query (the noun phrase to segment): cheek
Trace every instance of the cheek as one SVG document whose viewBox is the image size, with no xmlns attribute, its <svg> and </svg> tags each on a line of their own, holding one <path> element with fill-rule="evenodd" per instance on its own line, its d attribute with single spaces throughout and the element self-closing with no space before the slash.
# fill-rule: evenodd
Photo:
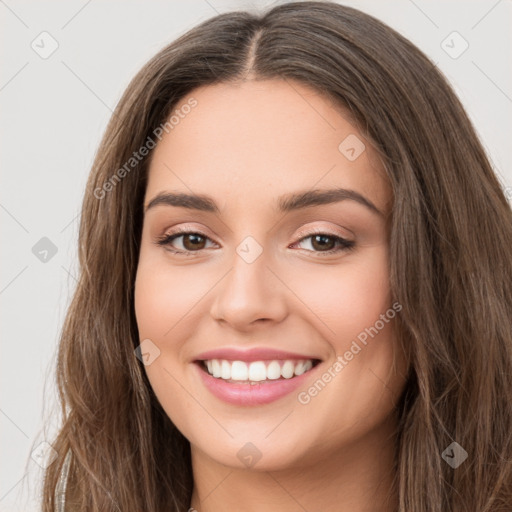
<svg viewBox="0 0 512 512">
<path fill-rule="evenodd" d="M 308 276 L 309 286 L 305 282 L 301 297 L 309 290 L 309 306 L 315 315 L 311 320 L 329 343 L 332 354 L 323 374 L 307 388 L 300 389 L 299 402 L 305 405 L 303 414 L 318 418 L 318 427 L 323 429 L 324 439 L 342 437 L 345 442 L 355 439 L 363 432 L 371 430 L 391 413 L 404 384 L 401 372 L 405 372 L 405 367 L 400 362 L 396 375 L 392 369 L 394 350 L 394 319 L 398 313 L 393 306 L 390 293 L 388 268 L 384 252 L 376 251 L 374 257 L 362 264 L 337 268 L 328 278 L 321 272 Z M 329 411 L 329 424 L 325 424 L 322 412 Z M 326 440 L 319 444 L 330 442 Z"/>
<path fill-rule="evenodd" d="M 174 268 L 167 263 L 148 258 L 144 261 L 141 257 L 137 273 L 134 298 L 136 316 L 140 337 L 154 338 L 163 342 L 168 341 L 176 336 L 185 326 L 190 315 L 194 315 L 194 310 L 212 285 L 208 280 L 197 279 L 198 272 L 193 270 L 193 265 Z"/>
<path fill-rule="evenodd" d="M 336 351 L 336 353 L 344 352 L 351 341 L 367 328 L 371 327 L 392 306 L 389 285 L 389 273 L 386 246 L 376 246 L 373 250 L 367 251 L 364 258 L 355 257 L 345 263 L 329 267 L 321 266 L 304 273 L 299 277 L 294 277 L 296 293 L 311 312 L 311 320 Z"/>
<path fill-rule="evenodd" d="M 182 363 L 182 349 L 184 341 L 193 329 L 194 319 L 192 314 L 194 305 L 198 302 L 198 289 L 195 289 L 190 280 L 191 274 L 186 271 L 169 271 L 170 266 L 159 263 L 149 257 L 145 260 L 141 255 L 135 283 L 134 304 L 140 341 L 148 339 L 155 345 L 150 345 L 157 355 L 150 364 L 143 366 L 155 395 L 169 417 L 181 431 L 190 431 L 188 409 L 194 405 L 190 395 L 183 386 L 187 379 L 186 367 Z"/>
</svg>

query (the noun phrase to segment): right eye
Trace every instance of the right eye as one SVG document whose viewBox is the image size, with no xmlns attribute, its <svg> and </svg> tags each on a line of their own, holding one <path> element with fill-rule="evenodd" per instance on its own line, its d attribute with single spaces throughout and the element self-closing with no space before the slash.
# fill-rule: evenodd
<svg viewBox="0 0 512 512">
<path fill-rule="evenodd" d="M 206 241 L 211 239 L 202 233 L 194 231 L 178 230 L 177 232 L 166 234 L 163 236 L 158 238 L 156 243 L 161 246 L 165 246 L 170 251 L 176 254 L 181 254 L 189 257 L 193 253 L 198 252 L 205 249 L 204 245 Z M 172 245 L 174 241 L 181 238 L 183 239 L 181 242 L 183 249 L 177 249 Z"/>
</svg>

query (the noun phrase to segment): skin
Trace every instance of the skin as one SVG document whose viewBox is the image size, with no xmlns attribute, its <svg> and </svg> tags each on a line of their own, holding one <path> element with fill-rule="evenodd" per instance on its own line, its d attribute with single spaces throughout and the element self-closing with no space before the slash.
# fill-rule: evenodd
<svg viewBox="0 0 512 512">
<path fill-rule="evenodd" d="M 396 505 L 396 494 L 390 492 L 396 422 L 394 407 L 404 387 L 407 362 L 394 347 L 393 321 L 389 321 L 308 404 L 301 404 L 296 391 L 270 404 L 246 407 L 221 402 L 203 385 L 193 361 L 200 352 L 221 347 L 270 347 L 319 357 L 322 367 L 299 391 L 305 391 L 349 349 L 353 341 L 390 309 L 388 223 L 393 196 L 380 163 L 369 143 L 329 100 L 302 84 L 283 80 L 266 80 L 199 87 L 177 105 L 177 109 L 194 97 L 199 104 L 166 134 L 152 152 L 144 205 L 161 192 L 208 194 L 218 203 L 219 214 L 166 205 L 155 206 L 145 213 L 135 291 L 135 310 L 141 340 L 150 339 L 161 352 L 145 369 L 156 396 L 170 418 L 190 442 L 195 482 L 191 506 L 200 512 L 233 511 L 392 511 Z M 382 216 L 352 199 L 285 213 L 276 211 L 277 197 L 294 192 L 337 187 L 353 189 L 366 197 L 382 212 Z M 354 250 L 322 256 L 322 246 L 307 237 L 313 227 L 330 236 L 339 236 L 355 242 Z M 176 255 L 155 241 L 180 226 L 209 237 L 201 242 L 186 236 L 173 240 L 171 248 L 194 253 L 190 256 Z M 237 246 L 249 235 L 262 247 L 262 254 L 250 265 L 236 253 Z M 367 148 L 352 162 L 337 147 L 349 134 L 356 134 Z M 248 467 L 236 455 L 250 441 L 262 456 L 253 467 Z M 340 247 L 329 237 L 325 250 Z"/>
</svg>

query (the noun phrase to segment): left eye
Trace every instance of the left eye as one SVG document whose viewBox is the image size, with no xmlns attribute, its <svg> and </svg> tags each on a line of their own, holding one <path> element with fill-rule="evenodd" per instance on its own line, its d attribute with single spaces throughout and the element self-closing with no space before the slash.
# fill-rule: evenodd
<svg viewBox="0 0 512 512">
<path fill-rule="evenodd" d="M 302 238 L 297 244 L 309 239 L 311 239 L 310 246 L 314 248 L 321 248 L 317 250 L 312 251 L 326 254 L 330 254 L 341 251 L 353 249 L 355 243 L 338 236 L 325 233 L 316 233 L 316 232 Z M 334 248 L 337 244 L 338 249 Z"/>
<path fill-rule="evenodd" d="M 168 234 L 158 238 L 156 244 L 163 246 L 167 246 L 170 251 L 174 253 L 189 256 L 204 249 L 207 241 L 211 241 L 211 239 L 202 233 L 190 231 L 184 231 L 172 234 Z M 314 250 L 306 249 L 310 252 L 315 252 L 320 255 L 336 253 L 342 251 L 347 251 L 354 248 L 355 242 L 328 233 L 314 232 L 302 238 L 293 245 L 297 245 L 306 240 L 311 239 L 310 245 Z M 182 237 L 182 249 L 177 249 L 171 244 Z"/>
</svg>

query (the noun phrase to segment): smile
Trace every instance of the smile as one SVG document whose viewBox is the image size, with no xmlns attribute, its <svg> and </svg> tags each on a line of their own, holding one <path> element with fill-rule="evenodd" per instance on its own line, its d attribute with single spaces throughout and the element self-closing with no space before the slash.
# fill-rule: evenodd
<svg viewBox="0 0 512 512">
<path fill-rule="evenodd" d="M 273 402 L 290 394 L 305 384 L 316 370 L 322 360 L 285 353 L 278 353 L 274 351 L 258 351 L 239 353 L 215 351 L 204 355 L 201 359 L 193 361 L 199 377 L 209 392 L 219 399 L 230 404 L 240 406 L 251 406 L 267 404 Z"/>
<path fill-rule="evenodd" d="M 213 359 L 203 361 L 203 364 L 209 374 L 216 378 L 231 382 L 241 382 L 255 384 L 263 381 L 283 379 L 290 379 L 311 370 L 317 361 L 312 359 L 295 361 L 291 360 L 276 360 L 247 362 L 236 360 L 234 361 Z"/>
</svg>

